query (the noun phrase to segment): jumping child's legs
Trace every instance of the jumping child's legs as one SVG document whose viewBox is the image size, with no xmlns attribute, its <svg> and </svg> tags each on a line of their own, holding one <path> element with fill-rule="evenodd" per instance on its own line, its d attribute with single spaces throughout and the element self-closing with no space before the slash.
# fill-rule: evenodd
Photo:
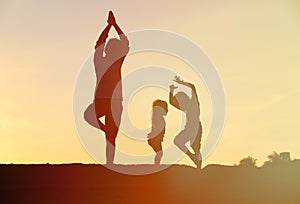
<svg viewBox="0 0 300 204">
<path fill-rule="evenodd" d="M 194 154 L 187 148 L 186 143 L 191 140 L 189 136 L 190 133 L 191 135 L 191 132 L 184 130 L 183 130 L 175 137 L 174 142 L 175 145 L 188 156 L 189 156 L 191 160 L 195 163 L 198 168 L 199 166 L 199 157 L 200 151 L 195 151 L 193 147 L 193 149 L 195 152 L 195 154 Z"/>
<path fill-rule="evenodd" d="M 195 153 L 195 155 L 199 158 L 197 159 L 201 162 L 202 160 L 202 156 L 200 150 L 201 145 L 202 131 L 202 126 L 200 121 L 199 124 L 199 125 L 197 133 L 195 138 L 191 145 L 192 148 Z"/>
</svg>

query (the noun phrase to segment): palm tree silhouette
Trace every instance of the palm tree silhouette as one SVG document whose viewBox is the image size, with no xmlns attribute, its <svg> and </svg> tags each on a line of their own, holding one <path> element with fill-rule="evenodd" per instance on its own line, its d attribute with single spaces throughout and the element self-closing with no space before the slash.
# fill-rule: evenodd
<svg viewBox="0 0 300 204">
<path fill-rule="evenodd" d="M 251 168 L 255 167 L 256 169 L 257 165 L 257 159 L 252 157 L 253 156 L 249 156 L 245 158 L 244 157 L 241 161 L 240 159 L 239 166 L 246 167 L 253 167 Z"/>
</svg>

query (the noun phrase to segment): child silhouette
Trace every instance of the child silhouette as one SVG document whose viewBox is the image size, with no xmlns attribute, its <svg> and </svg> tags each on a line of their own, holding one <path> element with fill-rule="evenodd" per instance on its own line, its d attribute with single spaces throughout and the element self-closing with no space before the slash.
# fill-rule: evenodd
<svg viewBox="0 0 300 204">
<path fill-rule="evenodd" d="M 158 99 L 153 102 L 152 109 L 152 124 L 151 131 L 148 135 L 148 143 L 153 149 L 156 153 L 155 160 L 154 158 L 154 163 L 155 165 L 159 165 L 162 157 L 163 155 L 162 147 L 162 143 L 165 132 L 165 127 L 166 125 L 164 115 L 165 117 L 168 111 L 168 107 L 167 102 Z"/>
<path fill-rule="evenodd" d="M 200 105 L 197 93 L 194 84 L 187 82 L 183 81 L 179 76 L 176 76 L 174 80 L 177 83 L 185 86 L 190 88 L 193 94 L 190 99 L 187 94 L 181 91 L 174 95 L 174 90 L 178 87 L 174 85 L 170 85 L 169 100 L 170 104 L 181 111 L 185 112 L 186 119 L 186 123 L 184 128 L 176 137 L 175 135 L 174 143 L 179 149 L 189 156 L 192 161 L 196 164 L 197 168 L 201 169 L 202 160 L 202 156 L 200 152 L 202 132 L 202 125 L 200 121 Z M 186 145 L 187 142 L 189 141 L 194 153 L 190 152 Z"/>
</svg>

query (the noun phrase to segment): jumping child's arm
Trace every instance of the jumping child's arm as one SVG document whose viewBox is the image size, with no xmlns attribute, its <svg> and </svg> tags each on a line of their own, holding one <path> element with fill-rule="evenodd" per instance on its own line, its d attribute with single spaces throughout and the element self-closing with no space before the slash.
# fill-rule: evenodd
<svg viewBox="0 0 300 204">
<path fill-rule="evenodd" d="M 179 76 L 175 76 L 175 77 L 174 81 L 178 83 L 179 84 L 181 84 L 190 88 L 191 88 L 192 92 L 192 97 L 194 97 L 198 100 L 197 92 L 195 87 L 194 84 L 187 82 L 186 82 L 181 79 L 180 78 Z"/>
<path fill-rule="evenodd" d="M 176 108 L 180 110 L 181 110 L 178 102 L 176 98 L 175 96 L 174 98 L 174 89 L 178 88 L 173 85 L 170 85 L 169 99 L 169 103 L 175 107 Z"/>
</svg>

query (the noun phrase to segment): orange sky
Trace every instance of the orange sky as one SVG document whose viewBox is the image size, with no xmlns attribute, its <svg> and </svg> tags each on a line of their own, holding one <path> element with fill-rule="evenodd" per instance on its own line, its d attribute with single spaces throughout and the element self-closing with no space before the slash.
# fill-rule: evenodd
<svg viewBox="0 0 300 204">
<path fill-rule="evenodd" d="M 300 53 L 300 4 L 294 0 L 266 0 L 242 1 L 232 0 L 224 2 L 220 0 L 206 1 L 171 1 L 134 1 L 114 1 L 89 1 L 88 3 L 68 1 L 53 1 L 49 2 L 33 0 L 21 2 L 13 0 L 0 1 L 0 22 L 1 26 L 0 51 L 0 139 L 0 163 L 47 163 L 78 162 L 89 163 L 94 161 L 82 146 L 77 135 L 73 121 L 72 104 L 73 91 L 79 71 L 93 50 L 94 44 L 105 23 L 108 10 L 114 11 L 121 26 L 126 32 L 143 29 L 160 29 L 172 31 L 188 38 L 203 48 L 217 68 L 224 84 L 226 98 L 227 116 L 223 133 L 220 141 L 211 155 L 203 163 L 212 163 L 233 164 L 249 154 L 263 162 L 272 151 L 290 151 L 293 158 L 300 157 L 298 124 L 300 93 L 299 81 Z M 140 66 L 147 55 L 138 57 L 132 56 L 125 64 L 124 70 L 134 66 Z M 165 59 L 160 56 L 152 56 L 158 64 L 168 66 L 180 66 L 180 62 Z M 147 120 L 147 110 L 141 118 L 137 118 L 136 113 L 131 112 L 133 121 L 144 121 L 136 125 L 145 126 L 150 125 Z M 209 112 L 203 111 L 202 119 L 209 127 Z M 139 104 L 139 97 L 143 99 L 143 92 L 132 102 Z M 193 80 L 193 76 L 186 76 L 186 80 Z M 187 159 L 182 162 L 190 163 Z M 207 99 L 203 98 L 204 105 Z"/>
</svg>

